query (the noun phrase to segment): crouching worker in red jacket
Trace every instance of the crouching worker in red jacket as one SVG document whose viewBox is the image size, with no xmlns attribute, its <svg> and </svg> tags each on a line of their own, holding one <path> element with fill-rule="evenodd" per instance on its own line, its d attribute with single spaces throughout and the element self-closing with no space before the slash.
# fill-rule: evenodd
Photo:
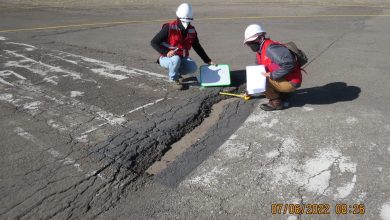
<svg viewBox="0 0 390 220">
<path fill-rule="evenodd" d="M 204 62 L 208 64 L 214 64 L 208 56 L 199 42 L 198 36 L 194 26 L 191 24 L 193 20 L 193 13 L 192 6 L 187 3 L 182 3 L 176 11 L 177 19 L 163 25 L 162 29 L 155 36 L 151 41 L 151 45 L 160 55 L 158 62 L 162 67 L 168 70 L 169 79 L 172 83 L 174 89 L 183 90 L 181 75 L 195 73 L 197 69 L 197 65 L 189 56 L 189 52 L 191 48 L 194 48 L 195 52 L 199 55 Z"/>
<path fill-rule="evenodd" d="M 262 75 L 267 76 L 267 83 L 265 95 L 269 100 L 269 102 L 260 106 L 264 111 L 283 110 L 283 99 L 282 95 L 293 92 L 301 85 L 302 79 L 301 69 L 297 61 L 296 57 L 287 47 L 280 43 L 272 40 L 270 38 L 266 38 L 266 32 L 259 24 L 252 24 L 247 27 L 245 31 L 245 37 L 244 44 L 250 47 L 253 52 L 256 52 L 257 65 L 264 65 L 267 72 Z"/>
</svg>

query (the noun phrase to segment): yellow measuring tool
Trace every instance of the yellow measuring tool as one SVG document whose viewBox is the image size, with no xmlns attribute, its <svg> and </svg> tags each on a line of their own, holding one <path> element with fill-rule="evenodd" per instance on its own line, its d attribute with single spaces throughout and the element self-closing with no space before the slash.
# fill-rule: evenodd
<svg viewBox="0 0 390 220">
<path fill-rule="evenodd" d="M 251 98 L 252 97 L 247 94 L 239 94 L 224 92 L 219 92 L 220 95 L 225 95 L 232 96 L 240 98 L 243 98 L 245 100 L 250 100 Z"/>
</svg>

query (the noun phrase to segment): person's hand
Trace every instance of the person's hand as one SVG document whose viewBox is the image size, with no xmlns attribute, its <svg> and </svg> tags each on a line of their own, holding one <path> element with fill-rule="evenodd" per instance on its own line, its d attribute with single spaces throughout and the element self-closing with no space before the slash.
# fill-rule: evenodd
<svg viewBox="0 0 390 220">
<path fill-rule="evenodd" d="M 171 57 L 175 55 L 175 51 L 174 50 L 170 50 L 167 54 L 167 57 Z"/>
<path fill-rule="evenodd" d="M 264 76 L 269 78 L 271 75 L 271 73 L 269 72 L 265 72 L 267 73 L 262 73 L 263 76 L 264 74 Z"/>
<path fill-rule="evenodd" d="M 209 66 L 210 65 L 218 66 L 218 64 L 217 64 L 212 61 L 208 62 Z"/>
</svg>

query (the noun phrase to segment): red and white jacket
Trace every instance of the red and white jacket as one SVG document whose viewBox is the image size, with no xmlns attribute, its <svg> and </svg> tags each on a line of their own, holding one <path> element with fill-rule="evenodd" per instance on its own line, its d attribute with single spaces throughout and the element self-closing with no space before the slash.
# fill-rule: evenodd
<svg viewBox="0 0 390 220">
<path fill-rule="evenodd" d="M 266 71 L 271 73 L 281 68 L 277 63 L 275 63 L 268 57 L 267 56 L 266 52 L 268 47 L 272 44 L 278 44 L 283 45 L 282 43 L 268 39 L 266 39 L 263 44 L 261 49 L 261 53 L 256 53 L 256 56 L 258 64 L 266 66 L 265 67 Z M 297 62 L 294 68 L 294 69 L 285 75 L 283 77 L 287 80 L 295 85 L 300 85 L 302 81 L 302 76 L 301 69 L 298 63 Z"/>
<path fill-rule="evenodd" d="M 169 31 L 168 38 L 166 43 L 171 47 L 179 48 L 176 52 L 177 55 L 182 56 L 188 57 L 189 55 L 189 51 L 191 48 L 194 41 L 197 37 L 197 33 L 194 27 L 190 24 L 187 28 L 187 34 L 185 38 L 183 38 L 180 28 L 178 26 L 178 20 L 175 20 L 163 25 L 168 25 L 169 29 Z"/>
</svg>

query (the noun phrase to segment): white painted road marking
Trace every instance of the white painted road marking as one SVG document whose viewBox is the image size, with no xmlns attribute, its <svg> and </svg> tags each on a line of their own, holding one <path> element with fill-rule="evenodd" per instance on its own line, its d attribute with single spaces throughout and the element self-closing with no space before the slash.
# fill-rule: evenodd
<svg viewBox="0 0 390 220">
<path fill-rule="evenodd" d="M 83 96 L 84 92 L 76 91 L 71 91 L 70 93 L 70 97 L 75 98 L 73 97 Z"/>
<path fill-rule="evenodd" d="M 0 83 L 2 83 L 6 85 L 13 86 L 14 86 L 13 84 L 5 80 L 8 78 L 15 77 L 19 79 L 20 80 L 25 80 L 26 78 L 18 74 L 11 70 L 4 70 L 0 71 Z"/>
<path fill-rule="evenodd" d="M 6 70 L 0 70 L 0 102 L 6 102 L 16 107 L 20 111 L 25 112 L 33 116 L 40 114 L 45 118 L 47 125 L 61 133 L 76 135 L 73 139 L 83 143 L 91 143 L 100 139 L 102 135 L 118 129 L 129 121 L 124 116 L 149 107 L 165 100 L 165 98 L 161 98 L 149 103 L 144 104 L 129 111 L 125 114 L 121 115 L 117 115 L 102 109 L 97 106 L 84 103 L 76 98 L 84 95 L 85 92 L 76 90 L 65 92 L 65 95 L 52 89 L 47 90 L 47 88 L 44 84 L 41 86 L 30 81 L 34 77 L 41 77 L 43 82 L 44 81 L 57 86 L 65 76 L 69 79 L 92 82 L 101 85 L 102 81 L 93 77 L 97 75 L 118 81 L 135 77 L 143 78 L 147 77 L 159 81 L 168 81 L 166 76 L 140 69 L 132 68 L 78 55 L 56 50 L 41 49 L 35 46 L 23 43 L 11 42 L 6 37 L 0 37 L 1 43 L 5 47 L 0 53 L 0 57 L 3 61 L 0 66 Z M 40 58 L 43 54 L 43 59 L 36 59 L 33 53 L 38 54 Z M 74 71 L 83 67 L 83 72 Z M 85 122 L 88 117 L 92 119 L 86 123 Z M 76 111 L 72 111 L 71 108 L 76 108 Z"/>
<path fill-rule="evenodd" d="M 37 146 L 40 150 L 44 150 L 45 151 L 54 158 L 60 163 L 64 165 L 71 165 L 75 168 L 77 172 L 85 172 L 82 168 L 81 164 L 77 163 L 74 159 L 68 156 L 64 158 L 64 156 L 58 151 L 54 149 L 49 147 L 37 138 L 30 133 L 26 131 L 22 128 L 17 126 L 14 130 L 15 134 L 31 142 Z M 89 177 L 96 174 L 96 171 L 91 171 L 93 172 L 85 173 L 86 177 Z M 97 177 L 104 181 L 106 180 L 102 174 L 98 174 Z"/>
<path fill-rule="evenodd" d="M 19 83 L 14 94 L 6 93 L 0 94 L 0 100 L 5 101 L 12 104 L 16 107 L 22 107 L 27 110 L 34 110 L 34 112 L 40 108 L 38 104 L 33 105 L 30 103 L 38 102 L 45 106 L 49 106 L 55 103 L 61 105 L 67 104 L 67 105 L 76 107 L 80 109 L 85 109 L 92 112 L 94 116 L 97 116 L 102 119 L 106 120 L 109 124 L 114 125 L 121 125 L 128 121 L 123 116 L 119 116 L 112 113 L 104 110 L 96 106 L 87 104 L 80 101 L 71 97 L 67 97 L 52 91 L 53 96 L 47 92 L 43 92 L 40 87 L 27 82 L 24 82 L 20 84 Z M 32 109 L 31 106 L 35 106 L 37 108 Z M 60 112 L 57 113 L 60 114 Z"/>
<path fill-rule="evenodd" d="M 167 77 L 163 75 L 143 70 L 135 68 L 129 68 L 125 66 L 111 63 L 91 58 L 73 54 L 57 50 L 59 56 L 63 58 L 65 61 L 81 65 L 86 62 L 90 64 L 94 64 L 100 66 L 100 68 L 91 68 L 92 71 L 97 74 L 108 78 L 112 78 L 117 80 L 121 80 L 129 78 L 131 76 L 151 76 L 159 78 L 165 81 L 168 81 Z M 124 75 L 114 74 L 117 72 L 122 72 L 126 74 Z M 71 60 L 75 58 L 77 60 Z"/>
<path fill-rule="evenodd" d="M 76 65 L 80 65 L 86 67 L 91 71 L 106 78 L 110 78 L 117 81 L 127 79 L 133 76 L 149 76 L 159 78 L 159 80 L 167 81 L 167 77 L 159 74 L 148 71 L 135 68 L 129 68 L 125 66 L 115 64 L 91 58 L 56 50 L 53 50 L 52 53 L 48 53 L 47 55 L 56 59 L 61 60 Z M 55 66 L 32 59 L 20 52 L 12 50 L 4 50 L 7 60 L 4 65 L 5 67 L 14 68 L 21 68 L 29 70 L 29 71 L 45 78 L 42 80 L 55 85 L 59 84 L 60 77 L 70 77 L 75 80 L 85 81 L 84 76 L 80 73 L 65 69 L 64 67 Z M 26 78 L 17 73 L 12 70 L 4 70 L 0 72 L 0 83 L 9 86 L 15 86 L 10 82 L 5 79 L 12 75 L 22 80 L 26 80 Z M 108 120 L 110 124 L 123 124 L 126 120 L 126 119 L 114 116 L 114 114 L 103 111 L 98 111 L 97 115 Z M 12 42 L 7 42 L 5 44 L 21 46 L 28 51 L 36 50 L 38 48 L 28 44 Z M 146 104 L 129 111 L 126 115 L 132 113 L 141 109 L 146 108 L 163 100 L 164 99 L 159 99 L 151 103 Z M 70 96 L 75 97 L 82 95 L 84 93 L 80 91 L 71 91 Z M 6 41 L 5 37 L 0 37 L 1 40 Z M 52 75 L 54 73 L 61 73 L 59 74 Z"/>
<path fill-rule="evenodd" d="M 85 67 L 96 74 L 106 78 L 118 81 L 134 77 L 144 77 L 144 76 L 158 79 L 161 81 L 168 81 L 167 76 L 136 68 L 130 68 L 126 66 L 111 63 L 62 51 L 56 50 L 52 50 L 52 52 L 43 54 L 48 56 L 71 64 Z M 5 65 L 5 67 L 15 67 L 24 68 L 36 74 L 46 77 L 44 80 L 57 86 L 59 76 L 65 77 L 69 76 L 76 80 L 82 80 L 82 74 L 65 69 L 65 67 L 54 66 L 32 59 L 21 53 L 21 51 L 9 50 L 5 50 L 8 59 L 13 59 L 17 58 L 17 60 L 8 60 Z M 37 47 L 28 44 L 13 42 L 8 42 L 6 38 L 0 36 L 0 40 L 7 41 L 5 44 L 10 45 L 22 46 L 24 51 L 30 52 L 38 49 Z M 49 74 L 52 72 L 58 73 L 54 76 Z M 62 72 L 62 76 L 57 74 Z"/>
<path fill-rule="evenodd" d="M 3 65 L 6 67 L 17 67 L 26 69 L 30 71 L 43 77 L 45 77 L 49 74 L 53 72 L 59 73 L 63 73 L 64 75 L 62 76 L 66 77 L 68 76 L 73 78 L 74 80 L 79 79 L 81 79 L 81 75 L 82 74 L 71 71 L 66 70 L 59 67 L 57 67 L 34 60 L 25 56 L 14 51 L 6 50 L 4 50 L 7 54 L 12 56 L 15 58 L 21 58 L 17 61 L 8 61 Z M 47 77 L 48 78 L 44 78 L 44 80 L 53 84 L 57 86 L 58 82 L 58 81 L 52 79 L 54 78 Z"/>
<path fill-rule="evenodd" d="M 125 115 L 130 114 L 137 111 L 141 109 L 143 109 L 150 106 L 158 103 L 166 99 L 164 98 L 160 98 L 162 99 L 159 99 L 153 102 L 145 104 L 145 105 L 138 107 L 132 110 L 131 110 L 125 114 L 121 116 L 123 117 Z"/>
<path fill-rule="evenodd" d="M 63 157 L 62 154 L 52 148 L 50 148 L 47 146 L 42 142 L 31 134 L 27 132 L 22 128 L 20 127 L 16 127 L 14 130 L 15 133 L 19 136 L 33 143 L 37 146 L 38 146 L 40 150 L 44 150 L 50 154 L 50 155 L 56 159 L 62 158 Z M 75 167 L 78 172 L 82 172 L 81 165 L 77 163 L 75 163 L 75 160 L 69 157 L 64 157 L 66 158 L 60 160 L 58 161 L 62 163 L 65 165 L 73 165 L 73 167 Z"/>
<path fill-rule="evenodd" d="M 6 42 L 6 44 L 10 44 L 15 45 L 24 46 L 25 48 L 25 50 L 30 51 L 32 51 L 36 49 L 36 47 L 31 45 L 19 43 L 13 42 Z"/>
</svg>

